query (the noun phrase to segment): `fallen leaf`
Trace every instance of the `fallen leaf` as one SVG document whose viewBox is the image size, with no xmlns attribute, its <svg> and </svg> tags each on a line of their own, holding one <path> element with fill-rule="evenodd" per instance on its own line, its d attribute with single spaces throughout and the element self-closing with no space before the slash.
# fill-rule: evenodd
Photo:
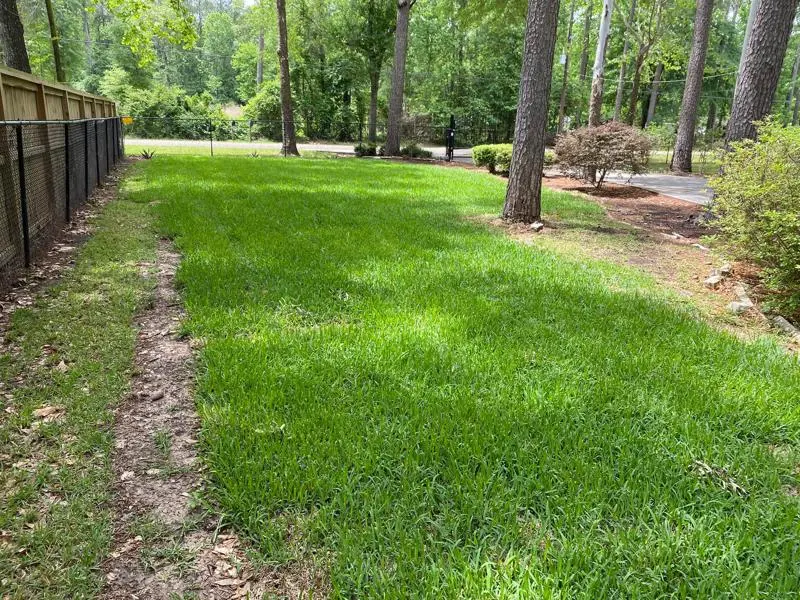
<svg viewBox="0 0 800 600">
<path fill-rule="evenodd" d="M 65 410 L 63 406 L 45 406 L 40 408 L 33 411 L 33 416 L 36 418 L 43 418 L 47 420 L 53 420 L 61 415 Z"/>
<path fill-rule="evenodd" d="M 214 582 L 215 585 L 225 587 L 229 587 L 238 586 L 241 582 L 240 580 L 231 578 L 227 578 L 225 579 L 221 579 Z"/>
<path fill-rule="evenodd" d="M 133 471 L 124 471 L 120 477 L 120 481 L 127 481 L 131 479 L 136 475 Z"/>
</svg>

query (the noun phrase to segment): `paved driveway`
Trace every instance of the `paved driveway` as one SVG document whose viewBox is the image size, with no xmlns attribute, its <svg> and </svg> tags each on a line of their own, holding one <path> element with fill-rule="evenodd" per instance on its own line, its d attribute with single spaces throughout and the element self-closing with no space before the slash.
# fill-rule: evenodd
<svg viewBox="0 0 800 600">
<path fill-rule="evenodd" d="M 655 174 L 631 175 L 623 173 L 612 173 L 607 176 L 606 180 L 615 183 L 627 183 L 668 196 L 703 205 L 708 204 L 712 198 L 712 193 L 707 187 L 707 178 L 699 175 L 690 175 L 684 176 L 668 174 Z"/>
</svg>

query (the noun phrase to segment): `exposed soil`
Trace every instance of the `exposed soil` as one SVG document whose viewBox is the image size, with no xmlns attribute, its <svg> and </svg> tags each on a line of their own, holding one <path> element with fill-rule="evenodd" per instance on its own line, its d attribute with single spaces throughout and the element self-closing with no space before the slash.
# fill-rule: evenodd
<svg viewBox="0 0 800 600">
<path fill-rule="evenodd" d="M 174 275 L 180 256 L 173 251 L 169 242 L 161 240 L 155 265 L 140 265 L 147 270 L 155 270 L 156 288 L 153 303 L 137 322 L 139 331 L 135 362 L 136 368 L 131 391 L 116 411 L 114 469 L 114 540 L 110 557 L 105 565 L 106 585 L 102 597 L 108 600 L 126 598 L 169 599 L 188 596 L 211 599 L 260 598 L 270 594 L 283 598 L 307 597 L 312 589 L 318 598 L 325 596 L 328 585 L 324 574 L 297 563 L 278 567 L 253 568 L 244 547 L 235 534 L 219 530 L 220 519 L 202 508 L 199 494 L 204 482 L 203 467 L 198 458 L 197 439 L 199 424 L 192 396 L 193 354 L 190 341 L 181 335 L 179 329 L 183 315 L 179 298 L 174 286 Z"/>
<path fill-rule="evenodd" d="M 635 186 L 610 183 L 604 184 L 600 190 L 575 179 L 549 176 L 543 179 L 543 184 L 549 188 L 575 192 L 593 199 L 600 203 L 612 218 L 650 231 L 671 235 L 676 233 L 695 244 L 702 236 L 712 235 L 715 231 L 704 222 L 705 208 L 696 204 L 639 188 Z"/>
</svg>

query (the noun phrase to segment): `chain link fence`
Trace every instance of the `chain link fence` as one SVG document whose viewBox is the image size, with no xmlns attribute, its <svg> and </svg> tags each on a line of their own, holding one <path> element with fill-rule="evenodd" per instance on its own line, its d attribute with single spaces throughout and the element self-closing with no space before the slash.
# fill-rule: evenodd
<svg viewBox="0 0 800 600">
<path fill-rule="evenodd" d="M 0 290 L 7 285 L 19 269 L 30 265 L 31 261 L 48 250 L 57 234 L 124 155 L 122 123 L 118 117 L 73 121 L 0 121 L 0 264 Z"/>
</svg>

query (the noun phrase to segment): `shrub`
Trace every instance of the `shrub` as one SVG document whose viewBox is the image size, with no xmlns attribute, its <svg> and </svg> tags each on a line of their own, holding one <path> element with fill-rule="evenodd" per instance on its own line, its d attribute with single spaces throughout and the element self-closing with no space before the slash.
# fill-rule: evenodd
<svg viewBox="0 0 800 600">
<path fill-rule="evenodd" d="M 412 158 L 431 158 L 433 153 L 429 151 L 422 148 L 415 143 L 413 143 L 401 148 L 400 153 L 401 156 Z"/>
<path fill-rule="evenodd" d="M 253 133 L 259 137 L 274 140 L 282 140 L 282 120 L 279 82 L 273 80 L 264 83 L 257 94 L 249 100 L 244 109 L 244 116 L 253 122 Z"/>
<path fill-rule="evenodd" d="M 762 275 L 765 287 L 774 294 L 767 302 L 770 308 L 782 310 L 794 315 L 800 314 L 800 127 L 783 127 L 777 122 L 769 121 L 759 125 L 759 141 L 746 141 L 733 144 L 731 150 L 724 158 L 721 174 L 711 179 L 710 184 L 716 194 L 712 210 L 718 218 L 718 225 L 721 231 L 720 241 L 734 257 L 750 260 L 763 268 Z"/>
<path fill-rule="evenodd" d="M 486 167 L 490 173 L 501 172 L 507 173 L 510 165 L 510 160 L 512 148 L 512 144 L 491 144 L 476 146 L 472 148 L 473 161 L 476 166 Z"/>
<path fill-rule="evenodd" d="M 377 148 L 376 144 L 372 143 L 358 143 L 354 148 L 355 155 L 358 157 L 373 157 L 377 155 Z"/>
<path fill-rule="evenodd" d="M 512 155 L 512 144 L 499 144 L 495 146 L 495 169 L 497 173 L 507 174 L 509 173 Z"/>
<path fill-rule="evenodd" d="M 544 155 L 544 166 L 550 166 L 555 165 L 557 161 L 555 152 L 550 149 L 546 149 Z"/>
<path fill-rule="evenodd" d="M 621 170 L 635 174 L 646 172 L 651 144 L 650 139 L 637 128 L 613 121 L 600 126 L 580 128 L 557 137 L 555 151 L 562 170 L 567 175 L 591 180 L 591 174 L 596 171 L 595 185 L 599 190 L 609 170 Z"/>
</svg>

